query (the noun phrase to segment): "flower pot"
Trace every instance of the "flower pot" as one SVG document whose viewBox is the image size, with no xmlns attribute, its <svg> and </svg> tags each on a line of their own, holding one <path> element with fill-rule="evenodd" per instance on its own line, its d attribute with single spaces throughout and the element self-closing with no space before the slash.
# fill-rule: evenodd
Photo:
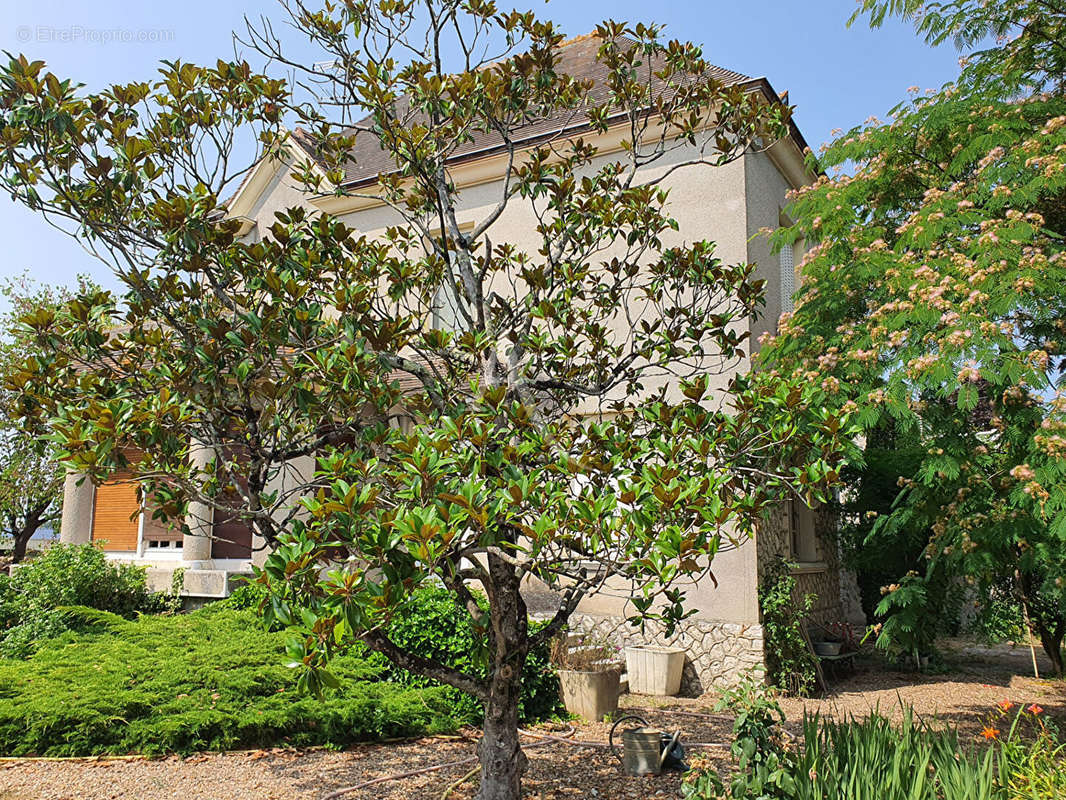
<svg viewBox="0 0 1066 800">
<path fill-rule="evenodd" d="M 675 695 L 679 692 L 685 656 L 685 652 L 682 648 L 651 646 L 626 647 L 626 661 L 630 693 L 666 696 Z"/>
<path fill-rule="evenodd" d="M 559 669 L 558 672 L 564 705 L 569 712 L 581 716 L 590 721 L 598 722 L 617 710 L 620 691 L 620 672 L 617 668 L 604 671 L 579 671 Z"/>
<path fill-rule="evenodd" d="M 813 642 L 815 653 L 819 656 L 836 656 L 840 654 L 842 647 L 842 642 L 821 641 Z"/>
</svg>

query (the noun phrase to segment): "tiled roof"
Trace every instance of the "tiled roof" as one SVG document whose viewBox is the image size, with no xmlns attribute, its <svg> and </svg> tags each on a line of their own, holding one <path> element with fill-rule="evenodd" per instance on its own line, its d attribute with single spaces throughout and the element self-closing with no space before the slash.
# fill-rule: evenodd
<svg viewBox="0 0 1066 800">
<path fill-rule="evenodd" d="M 556 71 L 580 79 L 589 79 L 594 83 L 587 96 L 591 104 L 601 103 L 607 99 L 609 91 L 605 81 L 609 69 L 596 58 L 602 40 L 596 35 L 588 34 L 565 42 L 559 47 Z M 376 137 L 364 133 L 357 136 L 345 174 L 344 184 L 358 184 L 374 180 L 380 174 L 397 170 L 396 162 L 388 152 L 382 149 Z M 561 131 L 580 128 L 587 124 L 587 119 L 581 111 L 564 110 L 545 118 L 532 121 L 514 131 L 513 138 L 516 143 L 528 144 Z M 462 161 L 475 155 L 490 152 L 503 145 L 497 132 L 472 132 L 472 138 L 458 147 L 451 157 L 451 161 Z M 747 83 L 754 80 L 748 76 L 712 65 L 706 75 L 728 85 Z M 312 137 L 298 128 L 292 134 L 310 154 L 314 151 Z M 401 98 L 397 103 L 399 116 L 405 116 L 407 99 Z M 357 123 L 357 127 L 369 127 L 374 123 L 369 116 Z M 622 38 L 621 42 L 635 44 L 632 40 Z"/>
</svg>

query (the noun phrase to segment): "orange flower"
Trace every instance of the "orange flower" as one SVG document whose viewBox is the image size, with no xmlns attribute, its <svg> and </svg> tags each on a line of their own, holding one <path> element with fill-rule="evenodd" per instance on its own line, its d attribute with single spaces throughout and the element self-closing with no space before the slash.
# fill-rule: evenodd
<svg viewBox="0 0 1066 800">
<path fill-rule="evenodd" d="M 994 728 L 985 726 L 980 734 L 987 740 L 993 740 L 998 738 L 1000 731 Z"/>
<path fill-rule="evenodd" d="M 1033 704 L 1026 708 L 1028 709 L 1026 710 L 1035 715 L 1043 714 L 1044 709 L 1040 706 L 1036 704 Z"/>
<path fill-rule="evenodd" d="M 1014 707 L 1014 704 L 1010 701 L 1005 699 L 1001 701 L 997 704 L 999 708 L 1003 711 L 1008 711 Z"/>
</svg>

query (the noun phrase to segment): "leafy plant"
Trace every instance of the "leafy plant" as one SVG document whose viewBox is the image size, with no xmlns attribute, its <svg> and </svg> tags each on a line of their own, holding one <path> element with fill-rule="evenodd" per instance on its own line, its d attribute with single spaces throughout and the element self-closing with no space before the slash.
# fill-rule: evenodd
<svg viewBox="0 0 1066 800">
<path fill-rule="evenodd" d="M 938 627 L 938 611 L 928 603 L 926 582 L 916 573 L 910 573 L 901 579 L 899 583 L 884 587 L 882 601 L 877 607 L 877 613 L 885 619 L 876 642 L 879 647 L 890 652 L 912 657 L 916 668 L 921 668 L 921 657 L 929 653 Z"/>
<path fill-rule="evenodd" d="M 1007 800 L 994 749 L 981 753 L 965 749 L 951 729 L 936 729 L 915 720 L 912 710 L 907 709 L 899 726 L 875 712 L 865 719 L 825 720 L 816 715 L 803 718 L 803 743 L 797 747 L 783 747 L 767 729 L 765 717 L 736 739 L 734 751 L 746 741 L 754 753 L 761 747 L 770 756 L 752 763 L 733 777 L 729 792 L 723 795 L 716 787 L 716 777 L 708 766 L 685 778 L 686 798 L 701 800 L 728 797 L 743 800 L 767 798 L 799 800 Z M 771 720 L 780 719 L 775 712 Z"/>
<path fill-rule="evenodd" d="M 983 737 L 997 747 L 999 766 L 999 783 L 1005 789 L 1007 800 L 1051 800 L 1066 796 L 1066 744 L 1060 741 L 1058 726 L 1047 716 L 1044 709 L 1036 704 L 1021 706 L 1005 699 L 999 703 L 986 719 L 982 732 Z"/>
<path fill-rule="evenodd" d="M 803 744 L 796 755 L 792 769 L 796 779 L 793 800 L 823 800 L 828 797 L 852 800 L 1000 800 L 1003 796 L 997 782 L 995 754 L 991 749 L 982 754 L 964 748 L 953 730 L 936 730 L 916 720 L 908 707 L 898 727 L 885 717 L 875 713 L 864 719 L 851 718 L 840 722 L 812 716 L 805 716 Z"/>
<path fill-rule="evenodd" d="M 157 612 L 172 609 L 175 597 L 149 592 L 146 586 L 146 569 L 141 566 L 108 560 L 101 550 L 93 546 L 55 543 L 41 555 L 15 570 L 13 576 L 0 582 L 0 656 L 21 657 L 31 652 L 44 641 L 58 635 L 68 628 L 66 607 L 81 606 L 112 612 L 128 618 L 139 612 Z"/>
<path fill-rule="evenodd" d="M 984 592 L 984 596 L 975 602 L 976 612 L 971 631 L 989 643 L 993 644 L 1011 640 L 1019 640 L 1027 634 L 1022 607 L 1013 592 L 1005 591 L 1000 587 L 992 587 Z"/>
<path fill-rule="evenodd" d="M 816 663 L 803 633 L 803 626 L 816 597 L 809 594 L 797 599 L 796 590 L 797 583 L 790 570 L 791 565 L 783 559 L 776 559 L 768 565 L 759 588 L 759 600 L 764 635 L 768 681 L 788 694 L 804 696 L 814 687 L 816 678 Z"/>
<path fill-rule="evenodd" d="M 237 586 L 233 589 L 227 597 L 216 602 L 217 605 L 233 610 L 249 610 L 262 611 L 268 602 L 269 598 L 269 592 L 263 584 L 253 581 L 241 579 Z"/>
<path fill-rule="evenodd" d="M 737 769 L 726 791 L 715 772 L 708 769 L 694 771 L 685 777 L 682 788 L 683 797 L 698 800 L 722 797 L 740 800 L 771 800 L 791 797 L 796 782 L 791 767 L 792 762 L 780 726 L 785 720 L 785 716 L 772 691 L 753 675 L 746 675 L 737 686 L 725 693 L 717 705 L 716 710 L 728 709 L 735 714 L 731 752 Z"/>
</svg>

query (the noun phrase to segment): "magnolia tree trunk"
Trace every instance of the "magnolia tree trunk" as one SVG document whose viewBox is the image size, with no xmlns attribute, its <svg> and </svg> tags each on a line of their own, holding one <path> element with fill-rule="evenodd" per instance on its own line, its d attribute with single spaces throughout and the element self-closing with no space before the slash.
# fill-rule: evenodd
<svg viewBox="0 0 1066 800">
<path fill-rule="evenodd" d="M 519 800 L 521 796 L 521 777 L 526 767 L 526 758 L 521 749 L 518 732 L 518 713 L 524 663 L 529 649 L 527 611 L 520 593 L 520 584 L 513 567 L 502 557 L 490 554 L 489 565 L 492 586 L 489 590 L 491 621 L 493 632 L 493 671 L 488 699 L 485 705 L 483 736 L 479 749 L 481 769 L 481 787 L 478 800 Z"/>
</svg>

